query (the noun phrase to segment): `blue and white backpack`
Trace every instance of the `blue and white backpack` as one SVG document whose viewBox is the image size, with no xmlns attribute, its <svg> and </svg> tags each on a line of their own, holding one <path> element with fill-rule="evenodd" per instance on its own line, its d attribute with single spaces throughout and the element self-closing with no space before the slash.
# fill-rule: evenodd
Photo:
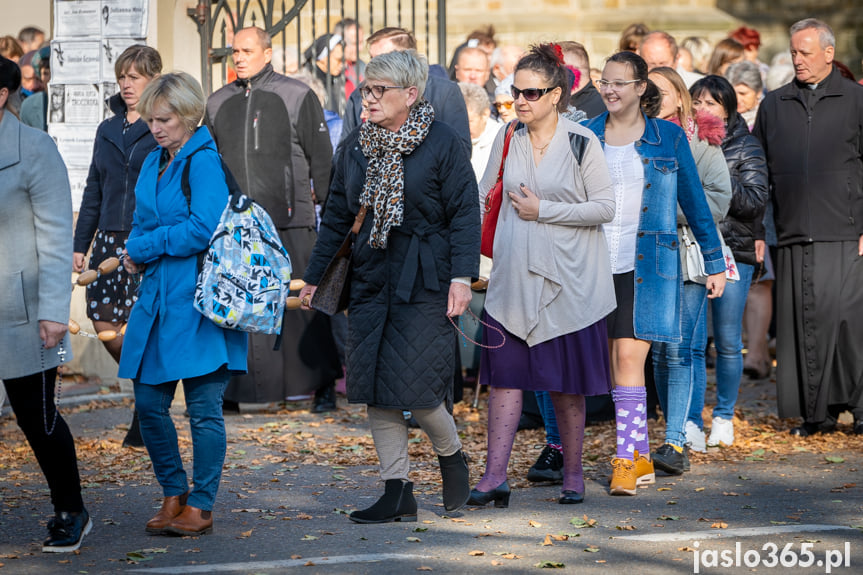
<svg viewBox="0 0 863 575">
<path fill-rule="evenodd" d="M 199 272 L 194 300 L 194 307 L 206 317 L 221 327 L 253 333 L 280 334 L 292 270 L 289 256 L 282 244 L 277 231 L 265 209 L 243 194 L 229 169 L 222 161 L 230 197 L 207 249 L 199 260 Z M 189 183 L 189 170 L 192 156 L 209 145 L 205 145 L 191 154 L 184 167 L 181 184 L 184 195 L 191 206 L 191 189 Z"/>
</svg>

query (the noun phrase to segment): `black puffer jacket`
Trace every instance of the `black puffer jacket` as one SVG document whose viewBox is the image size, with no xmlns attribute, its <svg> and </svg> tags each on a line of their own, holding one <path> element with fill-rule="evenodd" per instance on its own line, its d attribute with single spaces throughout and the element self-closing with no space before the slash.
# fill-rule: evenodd
<svg viewBox="0 0 863 575">
<path fill-rule="evenodd" d="M 454 329 L 446 316 L 450 282 L 455 277 L 477 277 L 479 264 L 480 220 L 477 184 L 469 159 L 460 145 L 455 131 L 436 119 L 423 143 L 404 159 L 404 217 L 402 225 L 391 228 L 386 249 L 371 248 L 368 243 L 374 217 L 369 210 L 353 247 L 347 351 L 347 400 L 383 408 L 413 409 L 430 408 L 451 400 L 453 372 L 455 368 Z M 359 129 L 354 129 L 339 147 L 335 160 L 330 192 L 318 238 L 303 278 L 309 284 L 317 286 L 327 265 L 351 227 L 359 206 L 359 198 L 364 186 L 367 164 L 358 141 Z"/>
<path fill-rule="evenodd" d="M 727 215 L 719 224 L 722 235 L 738 262 L 753 265 L 757 265 L 754 244 L 756 223 L 762 218 L 768 198 L 768 176 L 765 155 L 759 141 L 751 135 L 745 121 L 737 112 L 728 121 L 726 136 L 721 145 L 727 164 L 731 179 L 732 189 L 732 198 Z"/>
<path fill-rule="evenodd" d="M 117 232 L 131 230 L 132 216 L 135 209 L 135 187 L 141 167 L 145 159 L 157 144 L 143 119 L 137 120 L 123 133 L 126 106 L 120 95 L 116 94 L 107 101 L 115 115 L 101 123 L 97 130 L 91 163 L 74 235 L 74 252 L 86 253 L 97 230 Z"/>
</svg>

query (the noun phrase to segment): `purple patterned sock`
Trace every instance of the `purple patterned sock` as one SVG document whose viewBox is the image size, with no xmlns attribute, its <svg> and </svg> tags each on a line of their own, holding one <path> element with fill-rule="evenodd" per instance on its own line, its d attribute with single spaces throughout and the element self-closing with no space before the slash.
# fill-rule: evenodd
<svg viewBox="0 0 863 575">
<path fill-rule="evenodd" d="M 634 460 L 634 451 L 638 450 L 640 454 L 648 455 L 649 451 L 647 436 L 646 411 L 646 387 L 639 387 L 616 386 L 611 393 L 615 406 L 615 411 L 617 431 L 617 445 L 616 458 Z"/>
</svg>

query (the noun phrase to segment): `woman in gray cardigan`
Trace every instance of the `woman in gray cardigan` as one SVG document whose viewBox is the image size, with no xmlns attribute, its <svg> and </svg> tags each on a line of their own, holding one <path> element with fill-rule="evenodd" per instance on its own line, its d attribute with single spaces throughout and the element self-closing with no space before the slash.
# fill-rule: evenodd
<svg viewBox="0 0 863 575">
<path fill-rule="evenodd" d="M 610 178 L 599 139 L 589 130 L 561 116 L 569 101 L 569 84 L 559 47 L 548 44 L 533 47 L 517 64 L 512 90 L 518 121 L 505 162 L 502 203 L 493 246 L 494 262 L 486 298 L 486 326 L 483 341 L 492 346 L 501 340 L 498 330 L 505 332 L 506 342 L 499 349 L 483 349 L 481 375 L 490 386 L 487 469 L 467 504 L 508 506 L 509 494 L 506 471 L 520 415 L 523 391 L 549 391 L 560 428 L 564 463 L 561 504 L 581 503 L 585 492 L 581 463 L 585 416 L 584 395 L 605 395 L 611 388 L 605 318 L 616 306 L 609 256 L 601 225 L 614 217 L 615 201 Z M 502 157 L 504 130 L 500 131 L 479 190 L 488 191 L 495 182 Z"/>
<path fill-rule="evenodd" d="M 0 251 L 0 374 L 18 423 L 34 452 L 50 488 L 55 517 L 48 522 L 49 536 L 42 546 L 44 552 L 65 552 L 77 550 L 92 524 L 83 504 L 73 436 L 54 406 L 54 388 L 58 365 L 72 357 L 67 332 L 71 294 L 69 281 L 72 265 L 72 215 L 70 187 L 65 166 L 51 138 L 45 133 L 22 124 L 6 107 L 7 101 L 20 88 L 21 72 L 13 61 L 0 57 L 0 206 L 0 245 L 15 247 Z"/>
</svg>

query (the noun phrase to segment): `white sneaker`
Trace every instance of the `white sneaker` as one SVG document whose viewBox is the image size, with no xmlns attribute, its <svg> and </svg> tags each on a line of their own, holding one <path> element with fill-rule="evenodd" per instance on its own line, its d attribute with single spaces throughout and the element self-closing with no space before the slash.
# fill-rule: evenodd
<svg viewBox="0 0 863 575">
<path fill-rule="evenodd" d="M 706 437 L 704 431 L 699 428 L 693 421 L 687 421 L 685 425 L 685 431 L 686 441 L 689 445 L 690 450 L 698 452 L 706 452 Z"/>
<path fill-rule="evenodd" d="M 713 419 L 711 431 L 707 443 L 708 446 L 718 446 L 721 444 L 729 446 L 733 445 L 734 439 L 734 432 L 733 421 L 718 417 L 714 417 Z"/>
</svg>

